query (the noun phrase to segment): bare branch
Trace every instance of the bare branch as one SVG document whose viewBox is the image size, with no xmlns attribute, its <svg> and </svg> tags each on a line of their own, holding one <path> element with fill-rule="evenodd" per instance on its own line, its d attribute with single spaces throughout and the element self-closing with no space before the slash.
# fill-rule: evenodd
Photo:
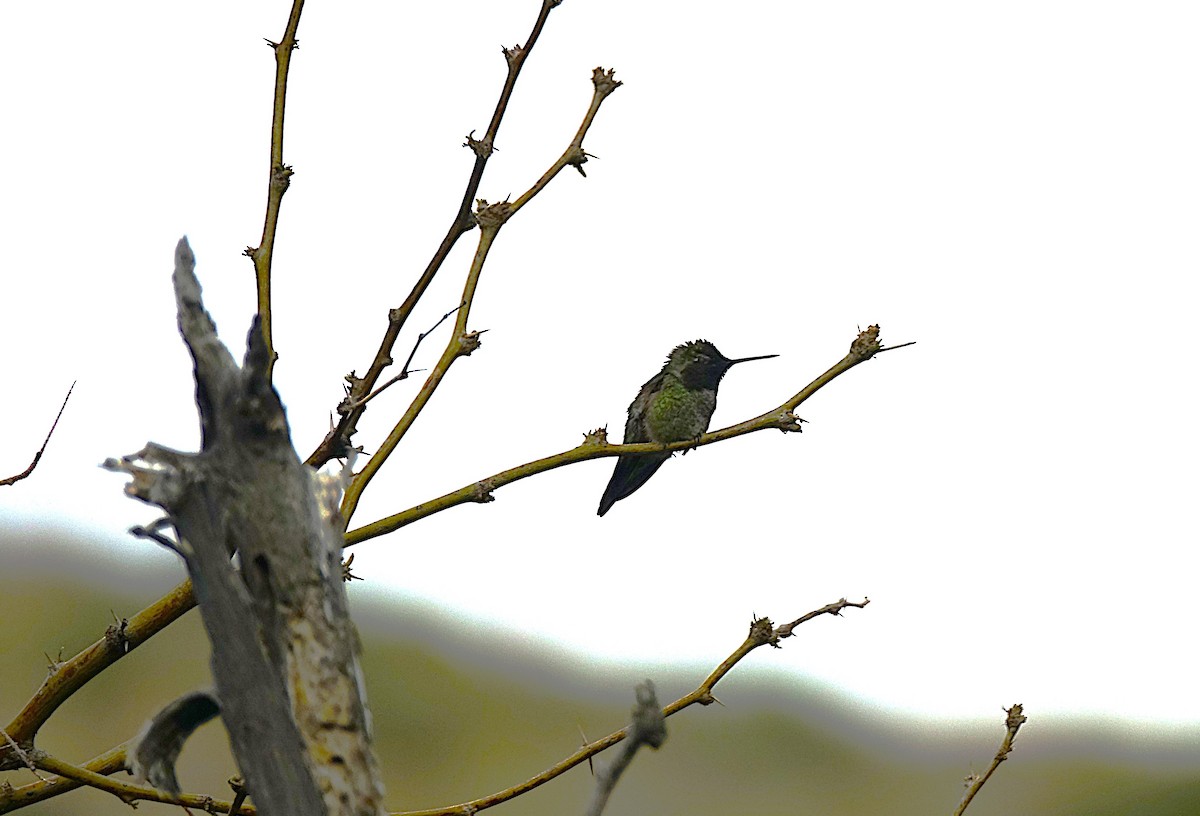
<svg viewBox="0 0 1200 816">
<path fill-rule="evenodd" d="M 76 383 L 73 382 L 64 398 L 57 415 L 39 450 L 36 452 L 30 465 L 21 473 L 0 480 L 0 486 L 9 486 L 30 476 L 40 461 L 63 413 Z"/>
<path fill-rule="evenodd" d="M 762 430 L 775 429 L 785 432 L 799 432 L 802 420 L 793 413 L 797 407 L 839 376 L 881 352 L 895 347 L 883 347 L 879 341 L 879 325 L 874 325 L 859 333 L 845 357 L 782 404 L 756 417 L 716 431 L 706 433 L 697 439 L 663 445 L 655 443 L 608 444 L 606 431 L 599 429 L 585 435 L 583 443 L 572 449 L 508 469 L 427 502 L 347 532 L 346 542 L 348 546 L 383 535 L 446 509 L 466 503 L 485 503 L 494 500 L 493 491 L 513 482 L 581 461 L 629 454 L 687 450 Z"/>
<path fill-rule="evenodd" d="M 592 757 L 629 737 L 629 729 L 625 728 L 586 745 L 550 768 L 522 783 L 482 798 L 450 806 L 426 810 L 402 812 L 394 816 L 459 816 L 501 804 L 542 785 Z M 778 646 L 778 640 L 791 635 L 774 628 L 768 618 L 755 618 L 752 622 L 749 634 L 745 641 L 703 681 L 698 688 L 663 708 L 662 715 L 668 717 L 694 704 L 707 706 L 717 701 L 711 692 L 716 684 L 742 659 L 753 650 L 764 645 Z M 806 615 L 789 625 L 793 627 L 813 618 L 826 614 L 836 615 L 846 607 L 864 608 L 868 602 L 852 603 L 842 599 Z"/>
<path fill-rule="evenodd" d="M 348 392 L 347 398 L 339 408 L 339 412 L 344 408 L 356 408 L 366 404 L 392 385 L 409 377 L 411 364 L 422 341 L 431 334 L 446 320 L 464 305 L 460 304 L 445 314 L 427 331 L 420 333 L 402 368 L 401 372 L 384 383 L 369 394 L 359 400 L 351 401 Z M 346 379 L 353 384 L 353 375 Z"/>
<path fill-rule="evenodd" d="M 267 205 L 262 236 L 258 247 L 247 247 L 243 254 L 251 258 L 255 268 L 257 296 L 257 309 L 268 354 L 267 369 L 268 380 L 276 357 L 273 342 L 271 296 L 271 277 L 274 247 L 282 199 L 290 184 L 293 168 L 283 163 L 283 144 L 287 83 L 292 52 L 300 48 L 296 36 L 305 0 L 294 0 L 281 42 L 266 41 L 275 53 L 276 70 L 271 133 L 270 161 Z"/>
<path fill-rule="evenodd" d="M 592 101 L 575 136 L 557 162 L 525 193 L 512 203 L 510 215 L 523 207 L 545 188 L 556 175 L 567 166 L 574 166 L 584 175 L 581 165 L 587 161 L 588 155 L 582 149 L 583 140 L 591 126 L 602 102 L 623 83 L 613 78 L 614 70 L 598 67 L 593 70 L 592 78 L 594 89 Z"/>
<path fill-rule="evenodd" d="M 353 515 L 362 493 L 408 431 L 456 359 L 467 356 L 479 347 L 479 331 L 468 332 L 467 324 L 481 272 L 493 242 L 504 224 L 539 192 L 566 166 L 580 161 L 580 144 L 591 126 L 602 102 L 621 84 L 612 79 L 612 72 L 596 68 L 593 77 L 594 92 L 589 108 L 571 144 L 545 174 L 515 202 L 504 201 L 491 204 L 480 198 L 474 218 L 480 227 L 480 237 L 466 280 L 453 334 L 443 354 L 409 407 L 379 448 L 347 489 L 342 506 L 343 517 L 348 521 Z"/>
<path fill-rule="evenodd" d="M 392 363 L 391 354 L 401 330 L 459 238 L 477 224 L 472 210 L 487 163 L 495 149 L 495 140 L 522 68 L 541 34 L 550 13 L 563 0 L 543 0 L 542 6 L 525 45 L 502 49 L 507 65 L 507 75 L 491 119 L 483 138 L 476 141 L 473 135 L 468 136 L 465 145 L 475 153 L 474 165 L 457 211 L 444 237 L 424 271 L 401 306 L 389 312 L 388 325 L 372 363 L 362 378 L 353 380 L 350 396 L 351 405 L 373 390 L 383 370 Z M 351 447 L 351 438 L 365 409 L 365 403 L 346 409 L 337 424 L 308 458 L 306 463 L 318 468 Z"/>
<path fill-rule="evenodd" d="M 32 747 L 36 732 L 64 702 L 98 674 L 176 620 L 196 605 L 190 581 L 186 581 L 131 618 L 122 627 L 110 626 L 105 636 L 64 663 L 55 666 L 40 688 L 4 730 L 24 747 Z M 8 770 L 21 765 L 0 745 L 0 770 Z"/>
<path fill-rule="evenodd" d="M 0 730 L 0 735 L 8 749 L 18 757 L 21 763 L 41 781 L 46 781 L 44 777 L 39 774 L 35 765 L 28 752 L 23 749 L 6 731 Z"/>
<path fill-rule="evenodd" d="M 953 816 L 961 816 L 975 796 L 1002 763 L 1006 760 L 1013 749 L 1013 743 L 1020 728 L 1027 720 L 1023 713 L 1023 705 L 1018 703 L 1005 710 L 1006 714 L 1006 732 L 999 749 L 987 771 L 981 776 L 973 774 L 966 779 L 967 790 L 961 802 L 954 812 Z"/>
<path fill-rule="evenodd" d="M 6 789 L 0 785 L 0 814 L 7 813 L 68 792 L 84 785 L 85 783 L 59 776 L 55 776 L 38 782 Z M 84 770 L 99 774 L 107 775 L 124 770 L 126 753 L 124 743 L 111 749 L 90 760 L 80 767 Z"/>
<path fill-rule="evenodd" d="M 844 608 L 863 608 L 871 602 L 866 597 L 862 603 L 850 602 L 843 598 L 838 601 L 808 613 L 800 618 L 787 624 L 781 625 L 774 630 L 774 634 L 777 640 L 793 636 L 793 630 L 800 625 L 814 618 L 827 614 L 839 616 Z M 777 641 L 770 645 L 778 647 Z"/>
<path fill-rule="evenodd" d="M 35 799 L 34 784 L 13 790 L 14 797 L 21 795 L 20 807 L 84 785 L 108 792 L 127 804 L 133 804 L 141 800 L 180 805 L 210 812 L 231 813 L 231 803 L 200 794 L 182 794 L 176 795 L 143 785 L 119 781 L 85 766 L 76 766 L 43 753 L 36 762 L 39 768 L 57 774 L 70 782 L 64 784 L 61 780 L 52 779 L 40 784 L 49 788 L 56 786 L 63 789 L 50 792 Z M 239 812 L 247 816 L 256 813 L 256 808 L 243 806 Z"/>
</svg>

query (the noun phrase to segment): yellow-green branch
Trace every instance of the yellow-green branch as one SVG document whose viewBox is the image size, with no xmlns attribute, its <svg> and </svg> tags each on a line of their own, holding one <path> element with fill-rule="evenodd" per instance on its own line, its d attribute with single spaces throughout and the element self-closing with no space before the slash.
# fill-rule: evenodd
<svg viewBox="0 0 1200 816">
<path fill-rule="evenodd" d="M 402 328 L 440 269 L 459 238 L 476 224 L 472 209 L 487 163 L 494 151 L 494 144 L 521 70 L 542 32 L 551 11 L 560 4 L 562 0 L 543 0 L 542 6 L 525 45 L 503 49 L 507 65 L 506 78 L 491 119 L 482 139 L 476 140 L 471 134 L 464 145 L 472 149 L 476 156 L 461 202 L 445 235 L 423 272 L 400 307 L 389 310 L 388 325 L 375 356 L 362 378 L 350 375 L 351 388 L 339 409 L 340 419 L 305 462 L 317 469 L 332 459 L 343 455 L 367 405 L 366 396 L 373 391 L 384 369 L 392 364 L 392 351 Z"/>
<path fill-rule="evenodd" d="M 535 197 L 567 165 L 579 167 L 587 160 L 581 145 L 602 103 L 621 83 L 613 79 L 613 72 L 598 68 L 593 71 L 593 97 L 574 138 L 564 152 L 533 186 L 514 202 L 503 201 L 492 204 L 479 200 L 476 216 L 480 229 L 480 239 L 467 276 L 453 334 L 440 358 L 411 404 L 380 447 L 347 488 L 341 507 L 343 517 L 348 521 L 353 515 L 363 492 L 409 430 L 456 359 L 467 356 L 479 346 L 479 332 L 467 332 L 467 323 L 484 263 L 499 231 L 517 211 Z"/>
<path fill-rule="evenodd" d="M 258 313 L 269 356 L 268 377 L 273 369 L 276 356 L 273 341 L 271 299 L 271 278 L 274 247 L 282 198 L 289 186 L 293 170 L 283 162 L 283 141 L 288 73 L 292 54 L 298 47 L 296 35 L 305 0 L 294 0 L 283 37 L 279 43 L 268 41 L 275 53 L 276 67 L 270 146 L 270 161 L 267 206 L 262 236 L 258 247 L 246 249 L 245 254 L 252 259 L 255 269 Z"/>
<path fill-rule="evenodd" d="M 205 795 L 183 793 L 175 796 L 151 787 L 116 780 L 87 768 L 72 765 L 42 753 L 35 762 L 38 768 L 58 775 L 74 783 L 73 787 L 84 785 L 108 792 L 127 804 L 133 805 L 138 801 L 144 800 L 195 808 L 209 812 L 229 813 L 232 802 L 217 800 Z M 238 812 L 247 816 L 255 813 L 254 807 L 244 806 Z M 47 784 L 53 784 L 51 779 Z"/>
<path fill-rule="evenodd" d="M 606 435 L 602 430 L 586 435 L 584 442 L 575 448 L 503 471 L 432 500 L 350 531 L 344 537 L 348 546 L 396 531 L 402 527 L 451 507 L 470 502 L 482 503 L 491 501 L 493 491 L 508 484 L 573 463 L 599 458 L 640 453 L 686 450 L 767 429 L 798 432 L 800 420 L 792 413 L 799 405 L 836 378 L 880 352 L 901 346 L 885 348 L 878 342 L 879 326 L 871 326 L 855 339 L 849 354 L 779 406 L 746 421 L 703 435 L 698 439 L 664 445 L 648 443 L 614 445 L 607 442 Z"/>
<path fill-rule="evenodd" d="M 792 636 L 795 626 L 824 614 L 837 615 L 847 607 L 863 608 L 870 602 L 853 603 L 843 599 L 809 613 L 790 623 L 775 629 L 768 618 L 757 618 L 752 622 L 747 639 L 693 691 L 663 708 L 663 716 L 670 716 L 696 704 L 707 706 L 717 701 L 712 692 L 714 687 L 738 662 L 755 649 L 768 644 L 777 646 L 780 639 Z M 520 784 L 482 798 L 446 807 L 427 810 L 401 812 L 394 816 L 458 816 L 494 806 L 519 796 L 553 779 L 626 738 L 629 730 L 624 728 L 588 744 L 541 773 Z"/>
<path fill-rule="evenodd" d="M 38 730 L 61 704 L 98 674 L 191 609 L 196 604 L 190 581 L 185 581 L 153 604 L 121 624 L 110 626 L 104 637 L 65 662 L 55 665 L 43 684 L 5 729 L 8 735 L 19 744 L 30 746 Z M 0 744 L 0 757 L 4 756 L 4 746 Z"/>
</svg>

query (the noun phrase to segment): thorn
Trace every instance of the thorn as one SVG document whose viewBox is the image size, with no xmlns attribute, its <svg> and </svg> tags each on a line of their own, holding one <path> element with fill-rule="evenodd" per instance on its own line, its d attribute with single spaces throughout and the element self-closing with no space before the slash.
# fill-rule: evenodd
<svg viewBox="0 0 1200 816">
<path fill-rule="evenodd" d="M 587 738 L 581 726 L 577 722 L 577 726 L 582 740 L 581 745 L 582 747 L 586 747 L 590 742 Z M 590 772 L 592 776 L 595 776 L 594 769 L 593 760 L 590 755 L 587 759 Z"/>
</svg>

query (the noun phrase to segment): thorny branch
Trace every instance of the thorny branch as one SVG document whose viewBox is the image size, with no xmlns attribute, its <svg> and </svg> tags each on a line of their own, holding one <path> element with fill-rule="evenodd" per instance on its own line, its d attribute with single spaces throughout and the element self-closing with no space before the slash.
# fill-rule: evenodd
<svg viewBox="0 0 1200 816">
<path fill-rule="evenodd" d="M 475 226 L 476 220 L 472 210 L 487 163 L 495 149 L 495 141 L 521 70 L 541 34 L 550 13 L 563 0 L 543 0 L 542 6 L 525 45 L 502 49 L 507 65 L 507 75 L 491 119 L 482 139 L 475 139 L 473 130 L 464 145 L 475 153 L 475 161 L 460 204 L 445 235 L 425 269 L 400 307 L 390 310 L 387 328 L 372 363 L 362 378 L 351 378 L 351 393 L 339 408 L 340 420 L 308 458 L 307 464 L 319 468 L 334 458 L 341 457 L 352 447 L 351 439 L 366 407 L 364 397 L 373 390 L 383 370 L 393 362 L 391 354 L 401 330 L 459 238 Z"/>
<path fill-rule="evenodd" d="M 6 729 L 19 743 L 31 745 L 37 730 L 66 699 L 107 667 L 190 610 L 196 604 L 189 582 L 185 582 L 130 619 L 119 646 L 108 635 L 73 657 L 54 671 Z M 582 445 L 572 450 L 507 470 L 436 499 L 348 532 L 344 540 L 348 546 L 380 536 L 453 506 L 469 502 L 486 502 L 492 500 L 492 491 L 517 480 L 578 461 L 625 453 L 647 452 L 661 449 L 653 444 L 609 445 L 602 431 L 588 435 Z M 872 326 L 856 339 L 850 354 L 779 407 L 745 422 L 704 435 L 697 441 L 671 445 L 669 449 L 681 449 L 695 445 L 704 445 L 770 427 L 792 430 L 799 428 L 791 410 L 841 374 L 875 354 L 901 346 L 882 347 L 878 340 L 878 327 Z M 0 769 L 20 766 L 0 745 Z"/>
<path fill-rule="evenodd" d="M 57 776 L 17 787 L 0 786 L 0 814 L 19 809 L 27 806 L 68 792 L 83 786 L 84 782 L 60 776 Z M 121 744 L 79 766 L 81 770 L 106 775 L 122 771 L 125 766 L 125 745 Z"/>
<path fill-rule="evenodd" d="M 257 308 L 268 353 L 267 375 L 269 380 L 276 357 L 272 331 L 271 280 L 273 253 L 282 199 L 289 186 L 293 169 L 283 163 L 283 138 L 288 74 L 292 52 L 299 48 L 296 35 L 305 0 L 294 0 L 281 42 L 266 41 L 274 51 L 276 67 L 270 146 L 270 163 L 267 205 L 262 236 L 258 247 L 248 247 L 243 253 L 252 259 L 255 269 L 257 296 Z"/>
<path fill-rule="evenodd" d="M 38 730 L 67 699 L 98 674 L 183 615 L 196 604 L 190 581 L 186 581 L 131 618 L 122 626 L 110 626 L 105 636 L 67 661 L 55 666 L 40 688 L 4 730 L 19 744 L 30 748 Z M 15 767 L 12 756 L 0 744 L 0 771 Z"/>
<path fill-rule="evenodd" d="M 560 157 L 533 186 L 514 202 L 504 201 L 491 204 L 480 198 L 475 216 L 480 228 L 479 242 L 467 276 L 452 335 L 443 353 L 409 407 L 377 450 L 346 490 L 342 505 L 342 515 L 348 521 L 353 515 L 363 491 L 404 437 L 439 385 L 451 366 L 458 358 L 470 355 L 480 344 L 478 331 L 468 332 L 467 325 L 479 279 L 490 249 L 500 230 L 511 217 L 531 200 L 565 167 L 578 164 L 585 160 L 582 153 L 582 142 L 603 101 L 622 84 L 613 78 L 613 71 L 596 68 L 593 72 L 593 95 L 590 105 L 574 138 Z"/>
<path fill-rule="evenodd" d="M 376 397 L 392 385 L 410 377 L 410 367 L 417 351 L 424 339 L 434 332 L 442 323 L 461 308 L 463 304 L 461 304 L 445 314 L 428 330 L 419 334 L 399 374 L 392 377 L 369 394 L 353 402 L 349 401 L 351 388 L 347 389 L 347 401 L 343 407 L 355 408 L 368 402 Z"/>
<path fill-rule="evenodd" d="M 25 470 L 18 474 L 0 480 L 0 486 L 9 486 L 30 476 L 39 463 L 63 413 L 76 383 L 73 381 L 62 403 L 54 421 L 41 446 L 35 454 L 31 463 Z"/>
<path fill-rule="evenodd" d="M 545 0 L 527 44 L 504 50 L 509 73 L 484 139 L 466 139 L 477 158 L 461 206 L 439 248 L 403 305 L 390 313 L 387 333 L 366 377 L 352 380 L 351 398 L 338 425 L 308 459 L 318 467 L 346 450 L 372 388 L 388 365 L 396 337 L 459 237 L 479 223 L 481 235 L 454 338 L 443 356 L 446 366 L 478 347 L 478 332 L 466 333 L 466 320 L 483 261 L 500 227 L 568 165 L 581 170 L 589 155 L 583 151 L 582 140 L 603 99 L 621 84 L 599 68 L 592 77 L 597 90 L 584 121 L 566 153 L 518 200 L 489 205 L 481 200 L 477 214 L 470 210 L 520 69 L 541 32 L 549 13 L 562 0 Z M 8 768 L 12 759 L 31 747 L 38 729 L 64 701 L 101 671 L 196 605 L 187 581 L 120 627 L 110 627 L 104 638 L 65 663 L 60 664 L 6 730 L 13 746 L 0 745 L 0 768 Z M 270 273 L 280 205 L 292 172 L 282 159 L 284 108 L 291 52 L 299 46 L 295 37 L 304 0 L 295 0 L 282 42 L 272 43 L 277 65 L 267 210 L 261 244 L 245 253 L 254 260 L 262 328 L 273 365 L 275 357 L 271 336 Z M 189 794 L 168 799 L 159 791 L 107 780 L 103 775 L 117 770 L 124 762 L 124 746 L 118 746 L 78 768 L 34 750 L 36 765 L 72 781 L 50 779 L 6 791 L 0 799 L 1 813 L 87 783 L 108 790 L 128 802 L 141 798 L 180 803 L 214 812 L 226 811 L 231 804 Z M 457 503 L 491 500 L 490 490 L 526 476 L 585 459 L 662 449 L 655 445 L 608 445 L 602 432 L 590 435 L 581 448 L 508 471 L 464 488 L 470 494 L 436 506 L 423 505 L 348 534 L 347 544 L 385 533 Z M 841 608 L 866 606 L 842 600 L 776 629 L 765 619 L 757 619 L 746 642 L 693 692 L 663 709 L 667 716 L 695 703 L 707 705 L 715 701 L 711 689 L 748 651 L 791 635 L 793 627 L 820 614 L 838 614 Z M 798 431 L 798 421 L 790 412 L 823 385 L 883 349 L 877 342 L 878 327 L 866 345 L 874 347 L 849 364 L 843 360 L 774 412 L 705 436 L 699 441 L 670 446 L 672 450 L 707 444 L 768 427 Z M 448 813 L 485 808 L 537 786 L 627 737 L 625 729 L 588 745 L 538 777 L 470 805 L 423 813 Z M 415 418 L 444 373 L 435 371 L 409 410 Z M 27 472 L 0 482 L 10 484 L 32 473 L 46 446 L 45 441 Z M 403 520 L 386 529 L 362 532 L 403 516 Z M 581 450 L 587 454 L 545 464 Z M 1010 746 L 1016 728 L 1011 728 L 1005 743 Z M 998 755 L 989 776 L 1004 756 Z"/>
<path fill-rule="evenodd" d="M 213 813 L 231 813 L 231 803 L 215 799 L 207 795 L 185 794 L 173 795 L 152 787 L 116 780 L 86 767 L 75 766 L 42 753 L 37 761 L 38 768 L 57 774 L 69 783 L 63 783 L 59 780 L 49 780 L 44 784 L 51 788 L 58 781 L 65 790 L 52 792 L 39 798 L 47 798 L 69 789 L 84 785 L 111 793 L 124 803 L 135 806 L 137 801 L 143 800 L 190 807 Z M 21 797 L 19 808 L 38 800 L 27 795 Z M 242 807 L 238 812 L 249 816 L 256 811 L 251 807 Z M 34 785 L 13 790 L 14 797 Z M 0 801 L 0 813 L 5 811 L 4 803 Z"/>
<path fill-rule="evenodd" d="M 73 782 L 50 779 L 12 789 L 5 798 L 0 798 L 0 814 L 61 794 L 84 784 L 100 787 L 130 801 L 141 799 L 179 803 L 216 812 L 229 812 L 230 803 L 195 794 L 183 794 L 173 799 L 160 791 L 135 784 L 108 780 L 101 782 L 95 775 L 111 774 L 125 768 L 127 745 L 121 744 L 80 766 L 73 766 L 55 759 L 51 764 L 39 762 L 38 767 L 65 777 Z M 670 716 L 694 704 L 706 706 L 718 701 L 712 692 L 717 683 L 754 649 L 764 645 L 779 647 L 779 641 L 794 635 L 794 629 L 803 623 L 826 614 L 839 616 L 845 608 L 864 608 L 870 601 L 850 602 L 843 598 L 776 628 L 768 618 L 754 618 L 748 637 L 692 692 L 678 699 L 662 709 L 663 717 Z M 605 737 L 582 746 L 578 751 L 533 778 L 507 789 L 471 802 L 430 810 L 402 813 L 398 816 L 456 816 L 500 804 L 541 785 L 625 739 L 629 729 L 622 729 Z M 243 806 L 240 812 L 247 814 L 255 813 L 252 806 Z"/>
<path fill-rule="evenodd" d="M 245 804 L 245 791 L 240 791 L 232 803 L 202 794 L 183 793 L 176 796 L 149 786 L 107 778 L 126 769 L 126 744 L 122 743 L 81 765 L 74 765 L 42 753 L 37 766 L 56 775 L 38 782 L 11 788 L 0 788 L 0 814 L 16 810 L 63 794 L 84 786 L 93 787 L 111 793 L 132 806 L 142 800 L 192 807 L 210 813 L 234 813 L 251 816 L 257 812 L 254 806 Z"/>
<path fill-rule="evenodd" d="M 756 618 L 752 621 L 749 634 L 745 641 L 703 681 L 698 688 L 663 708 L 662 715 L 668 717 L 694 704 L 706 706 L 718 701 L 711 693 L 716 684 L 742 659 L 753 650 L 764 645 L 779 646 L 778 641 L 792 635 L 793 628 L 808 620 L 826 614 L 839 616 L 842 610 L 849 607 L 864 608 L 870 601 L 866 599 L 860 603 L 849 602 L 843 598 L 776 629 L 768 618 Z M 549 781 L 628 737 L 630 729 L 624 728 L 586 745 L 550 768 L 522 783 L 482 798 L 450 806 L 426 810 L 401 812 L 395 816 L 458 816 L 488 808 L 512 799 Z"/>
<path fill-rule="evenodd" d="M 57 668 L 6 729 L 18 743 L 32 745 L 36 732 L 62 703 L 104 669 L 191 609 L 196 603 L 190 582 L 185 582 L 132 618 L 118 649 L 107 635 Z M 562 0 L 545 0 L 526 45 L 504 49 L 509 73 L 484 139 L 468 138 L 468 145 L 476 152 L 476 162 L 457 217 L 425 272 L 400 309 L 392 311 L 388 333 L 370 372 L 359 383 L 358 393 L 365 394 L 376 381 L 383 368 L 391 364 L 390 351 L 403 324 L 457 240 L 478 222 L 470 209 L 520 70 L 540 35 L 550 11 Z M 270 43 L 276 54 L 277 65 L 272 132 L 272 171 L 263 241 L 258 248 L 248 248 L 246 254 L 254 260 L 259 287 L 259 307 L 263 333 L 269 348 L 268 366 L 273 366 L 275 356 L 270 333 L 270 266 L 281 200 L 292 169 L 282 164 L 282 144 L 287 75 L 291 52 L 298 47 L 295 37 L 304 0 L 294 1 L 282 42 Z M 350 451 L 331 442 L 349 439 L 364 406 L 359 405 L 347 414 L 307 462 L 315 467 Z M 595 96 L 578 134 L 555 168 L 576 162 L 578 146 L 598 107 Z M 468 354 L 478 345 L 478 332 L 456 338 L 459 353 Z M 521 207 L 559 171 L 553 168 L 521 199 Z M 13 760 L 5 746 L 0 746 L 0 770 L 12 767 Z M 616 87 L 609 71 L 604 97 Z M 507 209 L 510 216 L 514 206 L 505 202 L 491 210 Z M 472 293 L 478 278 L 478 268 L 468 285 Z M 496 223 L 489 232 L 488 246 L 500 226 Z"/>
<path fill-rule="evenodd" d="M 1020 728 L 1027 720 L 1023 713 L 1023 705 L 1019 703 L 1005 710 L 1006 714 L 1006 732 L 1001 745 L 989 768 L 982 776 L 973 774 L 966 779 L 967 789 L 961 802 L 954 812 L 953 816 L 961 816 L 975 796 L 1002 763 L 1006 760 L 1013 749 L 1013 743 Z"/>
<path fill-rule="evenodd" d="M 493 491 L 510 483 L 573 463 L 592 459 L 637 453 L 685 450 L 772 428 L 787 432 L 800 430 L 800 420 L 793 412 L 797 407 L 839 376 L 880 353 L 911 344 L 884 347 L 879 341 L 879 325 L 873 325 L 859 333 L 845 357 L 779 406 L 749 420 L 703 435 L 698 439 L 664 445 L 654 443 L 610 444 L 603 428 L 585 435 L 583 443 L 572 449 L 505 470 L 452 492 L 350 531 L 346 535 L 347 546 L 390 533 L 416 521 L 451 507 L 466 503 L 485 503 L 494 500 Z"/>
</svg>

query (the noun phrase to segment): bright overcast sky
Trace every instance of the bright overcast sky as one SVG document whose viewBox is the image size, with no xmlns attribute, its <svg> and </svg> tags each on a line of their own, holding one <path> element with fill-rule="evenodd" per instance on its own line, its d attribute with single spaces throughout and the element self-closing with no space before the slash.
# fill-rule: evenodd
<svg viewBox="0 0 1200 816">
<path fill-rule="evenodd" d="M 536 457 L 571 448 L 599 424 L 619 435 L 628 403 L 676 343 L 706 336 L 727 355 L 780 354 L 731 371 L 713 425 L 726 426 L 777 405 L 845 354 L 858 326 L 881 323 L 885 342 L 919 342 L 854 370 L 803 405 L 804 435 L 755 434 L 678 458 L 601 520 L 594 514 L 613 460 L 583 463 L 498 490 L 494 504 L 464 506 L 356 548 L 358 572 L 372 582 L 604 657 L 717 662 L 740 640 L 754 611 L 782 622 L 843 596 L 873 599 L 869 609 L 806 625 L 786 650 L 760 658 L 885 706 L 937 716 L 988 717 L 1017 700 L 1033 711 L 1200 723 L 1195 637 L 1197 400 L 1194 353 L 1200 211 L 1200 13 L 1194 3 L 1017 2 L 687 3 L 565 0 L 527 64 L 479 194 L 492 201 L 524 192 L 570 141 L 590 97 L 592 67 L 614 67 L 625 84 L 606 102 L 586 143 L 588 178 L 569 171 L 503 229 L 483 276 L 470 327 L 488 330 L 481 351 L 459 362 L 359 506 L 352 528 Z M 189 362 L 175 329 L 169 277 L 175 241 L 189 235 L 210 309 L 239 358 L 254 301 L 251 264 L 239 253 L 262 232 L 273 59 L 262 39 L 281 36 L 289 4 L 278 2 L 6 4 L 0 15 L 0 203 L 1 477 L 25 467 L 73 379 L 77 390 L 34 478 L 0 492 L 0 525 L 74 527 L 114 559 L 166 558 L 123 532 L 154 517 L 96 463 L 155 442 L 191 450 L 198 444 Z M 472 164 L 463 136 L 484 131 L 505 72 L 500 47 L 526 40 L 536 0 L 472 0 L 460 3 L 309 3 L 291 76 L 285 158 L 297 171 L 284 203 L 275 268 L 276 378 L 302 455 L 323 437 L 347 371 L 368 368 L 391 306 L 398 306 L 446 230 Z M 397 346 L 399 356 L 457 300 L 476 232 L 462 239 Z M 419 376 L 374 403 L 356 440 L 373 452 L 420 384 Z M 423 345 L 415 364 L 429 367 L 446 341 L 445 326 Z"/>
</svg>

